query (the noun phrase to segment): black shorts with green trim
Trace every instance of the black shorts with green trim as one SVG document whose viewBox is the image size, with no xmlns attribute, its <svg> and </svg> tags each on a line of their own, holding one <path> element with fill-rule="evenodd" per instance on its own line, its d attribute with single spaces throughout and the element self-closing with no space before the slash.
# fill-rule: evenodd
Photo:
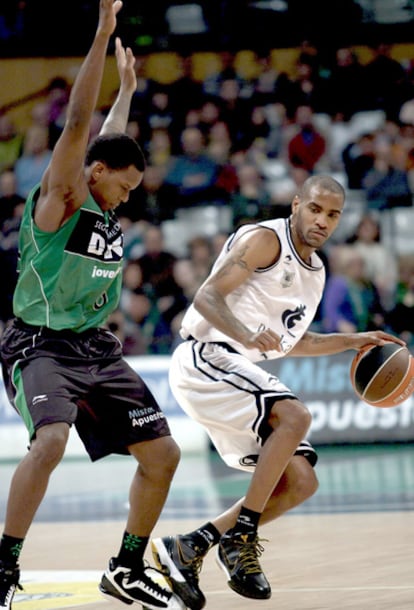
<svg viewBox="0 0 414 610">
<path fill-rule="evenodd" d="M 143 380 L 123 358 L 121 344 L 115 335 L 104 329 L 94 329 L 79 333 L 67 330 L 56 331 L 43 327 L 31 326 L 16 318 L 4 331 L 1 341 L 1 352 L 3 377 L 9 400 L 25 422 L 31 440 L 35 437 L 37 429 L 48 424 L 64 422 L 75 427 L 92 461 L 113 453 L 128 454 L 128 447 L 138 442 L 153 440 L 171 434 L 166 418 L 150 390 Z"/>
</svg>

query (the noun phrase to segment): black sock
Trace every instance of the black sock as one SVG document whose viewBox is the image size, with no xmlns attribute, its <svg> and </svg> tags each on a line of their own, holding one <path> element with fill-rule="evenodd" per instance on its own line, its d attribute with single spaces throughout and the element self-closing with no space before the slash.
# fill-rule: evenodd
<svg viewBox="0 0 414 610">
<path fill-rule="evenodd" d="M 23 546 L 24 538 L 18 538 L 4 534 L 0 540 L 0 559 L 9 564 L 16 565 L 18 562 L 21 551 Z"/>
<path fill-rule="evenodd" d="M 143 566 L 143 557 L 150 537 L 142 537 L 131 534 L 125 531 L 117 559 L 122 566 L 139 569 Z"/>
<path fill-rule="evenodd" d="M 194 542 L 202 553 L 207 553 L 209 549 L 219 542 L 221 535 L 220 533 L 212 523 L 209 522 L 198 528 L 192 532 L 185 535 L 191 537 Z"/>
<path fill-rule="evenodd" d="M 232 532 L 236 534 L 255 534 L 257 530 L 261 513 L 248 509 L 242 506 L 237 520 Z"/>
</svg>

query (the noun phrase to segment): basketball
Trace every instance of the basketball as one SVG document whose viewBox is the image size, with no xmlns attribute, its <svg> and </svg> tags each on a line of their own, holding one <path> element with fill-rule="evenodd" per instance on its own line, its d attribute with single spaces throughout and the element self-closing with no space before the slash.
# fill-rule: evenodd
<svg viewBox="0 0 414 610">
<path fill-rule="evenodd" d="M 355 392 L 362 400 L 371 405 L 384 408 L 396 406 L 405 401 L 414 391 L 414 360 L 407 347 L 391 342 L 389 342 L 382 346 L 366 346 L 355 355 L 352 361 L 350 371 L 351 382 Z"/>
</svg>

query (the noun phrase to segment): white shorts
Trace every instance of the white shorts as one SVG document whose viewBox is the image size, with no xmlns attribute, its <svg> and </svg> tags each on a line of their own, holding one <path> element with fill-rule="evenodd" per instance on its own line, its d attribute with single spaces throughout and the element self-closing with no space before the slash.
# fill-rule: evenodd
<svg viewBox="0 0 414 610">
<path fill-rule="evenodd" d="M 172 356 L 169 379 L 172 391 L 178 403 L 187 414 L 204 427 L 220 455 L 228 466 L 250 472 L 255 466 L 262 447 L 272 430 L 267 421 L 271 408 L 275 401 L 296 397 L 291 390 L 281 383 L 279 379 L 252 362 L 223 343 L 203 343 L 193 340 L 187 340 L 178 346 Z M 308 441 L 303 439 L 295 454 L 304 455 L 313 466 L 317 459 L 316 453 Z"/>
</svg>

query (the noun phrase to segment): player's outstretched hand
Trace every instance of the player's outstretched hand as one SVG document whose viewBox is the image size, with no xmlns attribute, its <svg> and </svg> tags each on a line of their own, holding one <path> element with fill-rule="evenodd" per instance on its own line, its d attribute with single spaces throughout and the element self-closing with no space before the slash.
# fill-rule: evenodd
<svg viewBox="0 0 414 610">
<path fill-rule="evenodd" d="M 394 342 L 404 346 L 406 345 L 405 341 L 401 340 L 400 338 L 390 334 L 379 330 L 377 331 L 361 332 L 353 334 L 353 348 L 358 350 L 368 345 L 378 345 L 380 346 L 385 344 L 388 342 Z"/>
<path fill-rule="evenodd" d="M 132 93 L 136 90 L 137 82 L 135 68 L 135 58 L 130 47 L 124 48 L 122 44 L 121 40 L 118 36 L 115 41 L 115 53 L 118 71 L 122 88 L 126 91 L 130 91 Z"/>
<path fill-rule="evenodd" d="M 121 0 L 100 0 L 99 12 L 99 16 L 98 31 L 105 34 L 109 36 L 113 34 L 117 24 L 116 16 L 121 9 L 123 4 Z"/>
</svg>

